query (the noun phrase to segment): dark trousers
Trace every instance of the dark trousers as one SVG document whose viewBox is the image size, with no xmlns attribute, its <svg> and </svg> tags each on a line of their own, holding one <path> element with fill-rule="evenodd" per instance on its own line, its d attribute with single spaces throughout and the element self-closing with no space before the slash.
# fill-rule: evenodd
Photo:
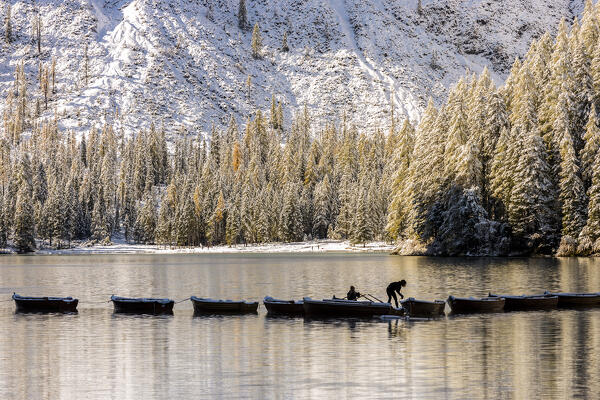
<svg viewBox="0 0 600 400">
<path fill-rule="evenodd" d="M 386 290 L 386 292 L 388 296 L 388 303 L 391 303 L 391 299 L 393 298 L 395 302 L 396 308 L 399 308 L 398 301 L 395 291 L 391 290 Z"/>
</svg>

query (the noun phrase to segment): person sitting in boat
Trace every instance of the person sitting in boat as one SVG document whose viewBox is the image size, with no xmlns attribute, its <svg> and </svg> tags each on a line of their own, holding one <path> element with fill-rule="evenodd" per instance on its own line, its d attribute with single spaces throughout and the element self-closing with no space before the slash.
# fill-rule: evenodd
<svg viewBox="0 0 600 400">
<path fill-rule="evenodd" d="M 388 298 L 387 302 L 390 303 L 392 298 L 394 299 L 396 307 L 397 308 L 399 307 L 398 300 L 396 294 L 397 293 L 401 298 L 402 300 L 404 297 L 402 293 L 401 294 L 401 289 L 406 286 L 406 282 L 403 278 L 401 281 L 395 282 L 390 283 L 386 289 L 386 292 L 388 296 Z"/>
<path fill-rule="evenodd" d="M 350 300 L 359 300 L 357 299 L 361 297 L 361 295 L 358 291 L 357 293 L 354 286 L 351 286 L 349 291 L 347 294 L 347 299 Z"/>
</svg>

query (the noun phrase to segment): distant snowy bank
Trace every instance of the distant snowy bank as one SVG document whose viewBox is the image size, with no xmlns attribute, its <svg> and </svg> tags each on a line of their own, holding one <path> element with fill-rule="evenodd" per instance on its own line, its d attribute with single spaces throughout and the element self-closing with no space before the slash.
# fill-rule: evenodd
<svg viewBox="0 0 600 400">
<path fill-rule="evenodd" d="M 271 243 L 227 246 L 195 247 L 177 247 L 137 244 L 130 244 L 123 241 L 118 241 L 109 245 L 98 245 L 88 246 L 84 244 L 65 249 L 38 249 L 35 254 L 134 254 L 169 254 L 192 253 L 196 254 L 233 253 L 303 253 L 350 252 L 357 253 L 364 252 L 373 253 L 377 252 L 390 253 L 396 247 L 385 242 L 375 242 L 353 245 L 349 241 L 335 240 L 314 240 L 309 241 L 286 243 Z"/>
</svg>

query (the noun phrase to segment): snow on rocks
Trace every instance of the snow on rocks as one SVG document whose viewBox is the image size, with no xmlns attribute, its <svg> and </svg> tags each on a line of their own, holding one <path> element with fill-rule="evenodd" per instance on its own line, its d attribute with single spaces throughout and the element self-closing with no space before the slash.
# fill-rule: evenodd
<svg viewBox="0 0 600 400">
<path fill-rule="evenodd" d="M 185 127 L 191 132 L 208 132 L 214 122 L 226 124 L 231 114 L 241 123 L 257 108 L 268 108 L 272 93 L 284 103 L 287 124 L 293 112 L 306 105 L 312 113 L 316 128 L 331 120 L 339 120 L 345 110 L 349 121 L 359 128 L 371 130 L 388 125 L 392 98 L 398 113 L 418 121 L 430 95 L 439 103 L 445 98 L 449 86 L 467 71 L 479 72 L 487 65 L 498 84 L 505 77 L 514 58 L 524 55 L 532 39 L 555 27 L 562 16 L 568 19 L 581 12 L 583 1 L 539 0 L 524 2 L 470 0 L 422 0 L 423 11 L 418 13 L 416 0 L 308 0 L 300 2 L 289 0 L 253 0 L 247 2 L 249 24 L 260 23 L 264 46 L 262 59 L 253 59 L 250 50 L 251 32 L 237 28 L 237 0 L 84 0 L 28 2 L 11 0 L 14 42 L 0 44 L 0 97 L 6 97 L 12 87 L 15 65 L 24 60 L 31 93 L 39 96 L 38 63 L 49 64 L 54 56 L 57 61 L 57 89 L 55 97 L 40 118 L 47 119 L 57 114 L 62 127 L 82 132 L 107 120 L 115 124 L 116 130 L 131 133 L 154 122 L 174 133 Z M 38 11 L 42 20 L 42 50 L 39 54 L 31 34 L 34 17 Z M 84 48 L 87 44 L 89 57 L 89 80 L 86 85 L 82 78 Z M 279 51 L 284 32 L 288 33 L 289 53 Z M 249 97 L 246 83 L 249 75 L 252 81 Z M 0 113 L 6 105 L 0 101 Z"/>
</svg>

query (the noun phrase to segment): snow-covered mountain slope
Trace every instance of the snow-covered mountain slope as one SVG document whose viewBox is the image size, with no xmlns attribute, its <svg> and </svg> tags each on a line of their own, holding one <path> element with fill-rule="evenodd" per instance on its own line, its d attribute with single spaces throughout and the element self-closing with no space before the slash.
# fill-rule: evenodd
<svg viewBox="0 0 600 400">
<path fill-rule="evenodd" d="M 553 31 L 562 17 L 571 19 L 582 10 L 582 0 L 422 0 L 422 13 L 415 0 L 247 0 L 249 24 L 259 23 L 264 46 L 262 60 L 251 57 L 251 29 L 240 31 L 237 21 L 238 0 L 9 0 L 12 7 L 13 43 L 0 43 L 0 97 L 6 97 L 13 84 L 15 66 L 24 59 L 31 94 L 39 97 L 38 62 L 49 64 L 54 56 L 57 60 L 57 93 L 43 117 L 49 118 L 56 110 L 64 127 L 82 130 L 106 118 L 130 132 L 153 121 L 174 133 L 184 127 L 193 132 L 208 131 L 212 123 L 226 123 L 232 114 L 241 123 L 258 107 L 268 108 L 273 94 L 284 103 L 288 124 L 291 114 L 305 105 L 311 110 L 316 126 L 339 118 L 344 112 L 359 129 L 388 125 L 392 98 L 397 112 L 417 121 L 429 95 L 441 103 L 449 86 L 468 70 L 478 72 L 488 65 L 498 83 L 505 77 L 514 58 L 525 53 L 531 40 L 548 29 Z M 42 21 L 42 47 L 39 56 L 32 27 L 38 10 Z M 86 86 L 84 76 L 84 48 L 87 43 L 89 58 L 89 79 Z M 290 49 L 288 53 L 280 51 L 282 36 L 287 30 Z M 3 16 L 8 2 L 2 1 Z"/>
</svg>

